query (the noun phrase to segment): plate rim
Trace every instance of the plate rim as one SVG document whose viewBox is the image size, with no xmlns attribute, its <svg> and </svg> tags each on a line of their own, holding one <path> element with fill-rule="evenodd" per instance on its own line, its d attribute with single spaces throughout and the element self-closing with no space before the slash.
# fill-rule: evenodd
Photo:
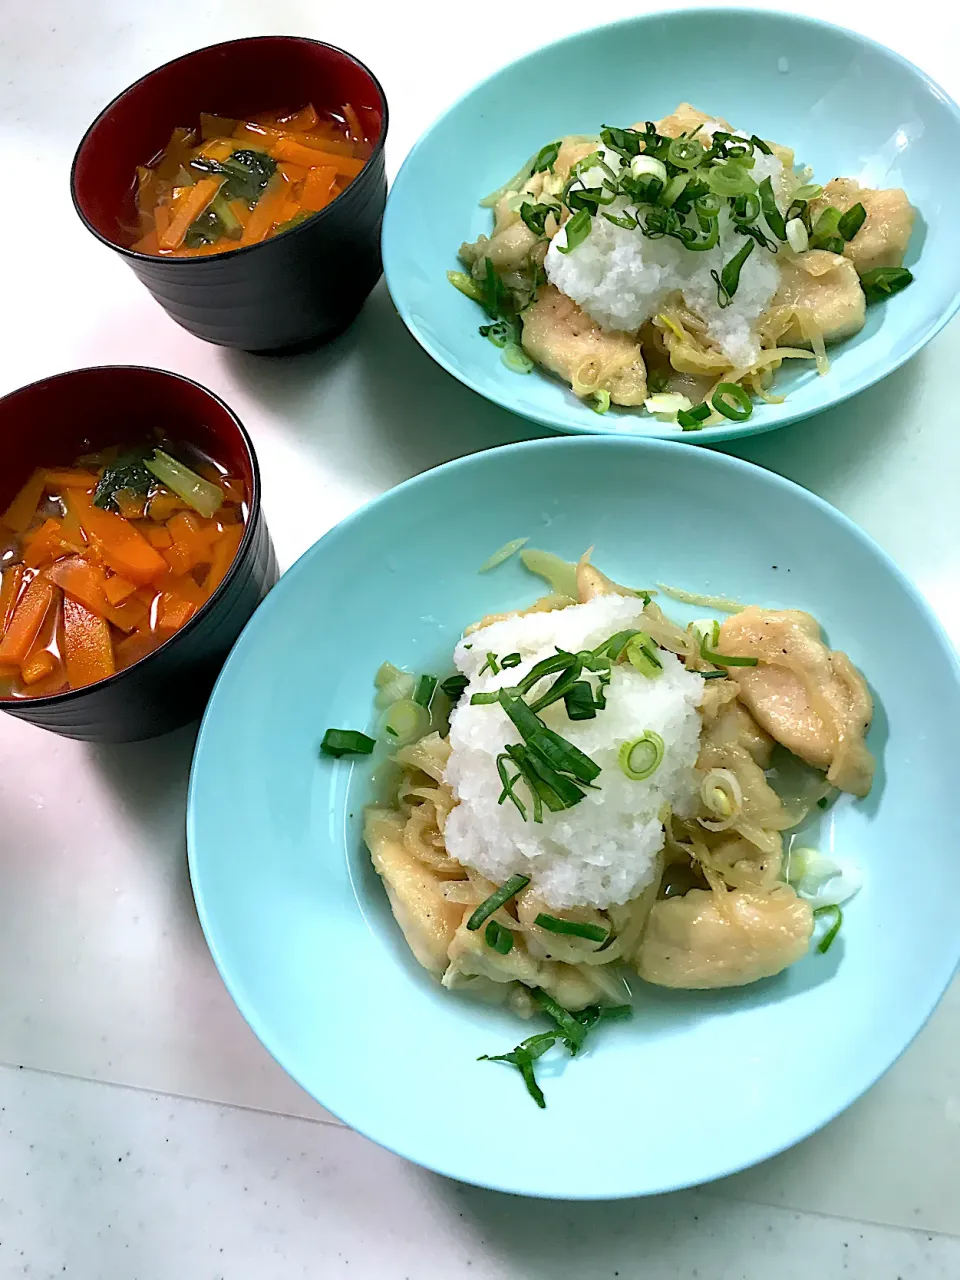
<svg viewBox="0 0 960 1280">
<path fill-rule="evenodd" d="M 322 535 L 289 567 L 249 620 L 220 672 L 203 716 L 191 762 L 187 796 L 186 821 L 187 862 L 192 893 L 205 941 L 221 978 L 236 1007 L 267 1052 L 303 1091 L 344 1125 L 388 1151 L 424 1169 L 462 1183 L 493 1191 L 536 1199 L 599 1202 L 653 1196 L 705 1185 L 762 1164 L 819 1132 L 869 1091 L 896 1063 L 927 1024 L 960 967 L 960 933 L 956 936 L 954 960 L 928 979 L 933 997 L 927 1006 L 914 1007 L 913 1030 L 891 1059 L 844 1092 L 842 1100 L 812 1127 L 804 1125 L 792 1137 L 752 1158 L 723 1165 L 701 1176 L 680 1179 L 664 1185 L 592 1192 L 580 1190 L 557 1192 L 532 1188 L 513 1175 L 495 1181 L 472 1177 L 450 1166 L 450 1161 L 431 1161 L 411 1152 L 408 1143 L 385 1141 L 351 1116 L 352 1106 L 320 1100 L 297 1072 L 285 1064 L 256 1006 L 232 979 L 229 965 L 218 945 L 213 915 L 203 893 L 196 825 L 202 758 L 227 671 L 250 644 L 260 625 L 259 616 L 270 608 L 273 596 L 293 590 L 311 560 L 347 534 L 353 525 L 366 519 L 375 508 L 392 500 L 395 494 L 415 491 L 438 476 L 468 469 L 481 461 L 534 452 L 620 449 L 671 456 L 685 449 L 679 441 L 578 433 L 517 442 L 465 455 L 419 473 L 367 501 Z M 723 471 L 749 474 L 770 484 L 776 490 L 792 492 L 863 545 L 901 585 L 942 652 L 960 690 L 960 654 L 924 594 L 881 545 L 847 515 L 814 492 L 779 474 L 731 454 L 710 450 L 700 455 L 706 465 Z"/>
<path fill-rule="evenodd" d="M 839 406 L 893 374 L 929 344 L 960 310 L 960 281 L 949 305 L 931 321 L 903 353 L 876 372 L 866 371 L 847 389 L 809 410 L 788 410 L 774 421 L 740 424 L 728 422 L 680 434 L 651 418 L 651 430 L 640 432 L 606 428 L 600 415 L 595 423 L 585 419 L 581 426 L 559 421 L 549 411 L 521 410 L 499 386 L 484 392 L 422 332 L 402 288 L 397 288 L 392 246 L 398 189 L 403 196 L 406 184 L 411 181 L 409 169 L 440 124 L 467 102 L 469 98 L 508 71 L 534 61 L 548 51 L 572 44 L 596 33 L 640 26 L 668 18 L 727 17 L 746 20 L 772 19 L 796 26 L 824 29 L 865 46 L 901 65 L 952 112 L 960 134 L 960 105 L 931 76 L 899 52 L 860 32 L 812 15 L 767 9 L 712 4 L 694 8 L 663 8 L 591 26 L 544 44 L 501 66 L 471 86 L 433 119 L 407 153 L 388 192 L 381 233 L 381 250 L 385 280 L 389 295 L 408 332 L 436 363 L 470 391 L 525 421 L 536 423 L 560 434 L 652 440 L 700 445 L 747 438 L 780 429 Z"/>
</svg>

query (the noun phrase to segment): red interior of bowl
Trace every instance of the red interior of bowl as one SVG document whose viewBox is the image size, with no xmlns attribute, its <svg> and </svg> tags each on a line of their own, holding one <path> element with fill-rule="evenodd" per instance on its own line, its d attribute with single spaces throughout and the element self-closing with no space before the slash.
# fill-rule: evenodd
<svg viewBox="0 0 960 1280">
<path fill-rule="evenodd" d="M 146 441 L 154 428 L 160 427 L 171 440 L 194 444 L 227 468 L 230 473 L 244 479 L 249 494 L 253 487 L 253 462 L 244 437 L 230 411 L 201 386 L 163 371 L 148 368 L 113 366 L 77 370 L 34 383 L 0 400 L 0 513 L 5 509 L 36 466 L 68 466 L 81 454 L 117 444 L 134 444 Z"/>
<path fill-rule="evenodd" d="M 123 92 L 96 120 L 81 143 L 75 160 L 72 182 L 77 207 L 95 231 L 114 245 L 120 243 L 121 223 L 135 223 L 133 199 L 137 166 L 149 163 L 166 144 L 174 127 L 197 125 L 201 111 L 235 118 L 296 110 L 310 102 L 320 111 L 340 108 L 346 103 L 376 111 L 382 126 L 385 104 L 377 80 L 358 62 L 342 50 L 311 40 L 286 36 L 269 36 L 232 41 L 198 50 L 157 69 Z"/>
</svg>

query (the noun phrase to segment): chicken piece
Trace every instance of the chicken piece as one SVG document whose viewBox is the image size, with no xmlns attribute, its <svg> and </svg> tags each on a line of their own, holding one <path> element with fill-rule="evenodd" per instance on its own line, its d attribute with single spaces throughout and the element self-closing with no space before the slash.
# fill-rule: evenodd
<svg viewBox="0 0 960 1280">
<path fill-rule="evenodd" d="M 403 844 L 403 817 L 385 810 L 368 810 L 363 833 L 375 868 L 383 881 L 393 913 L 413 954 L 421 965 L 439 977 L 447 967 L 449 948 L 466 911 L 463 905 L 448 902 L 443 894 L 444 879 L 413 856 Z"/>
<path fill-rule="evenodd" d="M 742 889 L 720 894 L 695 888 L 683 895 L 656 901 L 634 961 L 638 972 L 646 982 L 674 988 L 703 989 L 745 985 L 779 973 L 806 954 L 813 927 L 812 909 L 787 885 L 778 885 L 767 894 Z"/>
<path fill-rule="evenodd" d="M 686 102 L 681 102 L 675 110 L 656 123 L 657 130 L 661 135 L 674 138 L 683 134 L 690 136 L 703 124 L 716 124 L 726 131 L 732 131 L 732 127 L 722 118 L 706 114 Z M 645 128 L 645 122 L 641 122 L 632 127 L 641 131 Z"/>
<path fill-rule="evenodd" d="M 550 284 L 541 289 L 534 303 L 522 313 L 522 347 L 536 362 L 571 384 L 578 395 L 587 396 L 601 390 L 609 391 L 612 402 L 623 405 L 641 405 L 647 397 L 646 372 L 640 346 L 635 337 L 621 331 L 604 330 L 582 311 L 578 305 Z"/>
<path fill-rule="evenodd" d="M 870 791 L 876 762 L 863 741 L 872 719 L 872 699 L 863 677 L 844 653 L 830 650 L 822 640 L 819 624 L 811 615 L 798 610 L 772 611 L 754 605 L 726 619 L 720 629 L 719 646 L 721 653 L 758 658 L 757 667 L 729 667 L 727 676 L 738 684 L 739 696 L 760 726 L 791 752 L 815 768 L 827 770 L 827 780 L 835 787 L 861 797 Z"/>
<path fill-rule="evenodd" d="M 835 178 L 826 185 L 823 196 L 810 204 L 814 221 L 824 209 L 831 206 L 843 213 L 857 203 L 861 203 L 866 213 L 866 220 L 856 235 L 844 248 L 844 256 L 851 261 L 860 275 L 875 268 L 901 266 L 908 246 L 916 214 L 904 191 L 900 188 L 880 189 L 862 188 L 855 179 Z"/>
<path fill-rule="evenodd" d="M 810 347 L 809 331 L 811 326 L 821 333 L 825 342 L 835 342 L 858 332 L 865 323 L 866 301 L 855 266 L 844 257 L 821 250 L 811 250 L 791 260 L 786 258 L 780 263 L 780 284 L 767 314 L 770 324 L 762 319 L 759 326 L 781 345 Z"/>
</svg>

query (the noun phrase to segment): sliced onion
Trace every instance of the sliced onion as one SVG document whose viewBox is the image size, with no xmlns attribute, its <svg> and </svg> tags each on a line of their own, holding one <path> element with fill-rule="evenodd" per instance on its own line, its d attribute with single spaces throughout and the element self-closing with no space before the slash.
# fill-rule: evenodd
<svg viewBox="0 0 960 1280">
<path fill-rule="evenodd" d="M 787 868 L 787 879 L 801 897 L 808 901 L 814 909 L 823 906 L 838 906 L 846 902 L 858 892 L 863 883 L 863 874 L 852 860 L 842 858 L 836 859 L 823 856 L 816 849 L 798 848 L 790 851 Z"/>
<path fill-rule="evenodd" d="M 716 821 L 700 818 L 699 823 L 709 830 L 717 832 L 727 830 L 737 822 L 743 807 L 743 794 L 739 781 L 734 773 L 729 769 L 713 768 L 705 774 L 700 786 L 700 793 L 703 804 L 711 812 L 717 814 L 720 820 Z"/>
</svg>

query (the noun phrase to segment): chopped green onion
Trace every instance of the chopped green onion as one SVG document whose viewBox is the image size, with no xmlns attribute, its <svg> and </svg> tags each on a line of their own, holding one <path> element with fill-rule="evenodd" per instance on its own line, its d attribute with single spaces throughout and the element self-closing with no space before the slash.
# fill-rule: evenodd
<svg viewBox="0 0 960 1280">
<path fill-rule="evenodd" d="M 525 537 L 512 540 L 506 543 L 491 555 L 479 568 L 478 573 L 485 573 L 499 566 L 518 552 L 525 546 L 529 539 Z"/>
<path fill-rule="evenodd" d="M 805 203 L 822 197 L 824 193 L 824 187 L 820 184 L 814 183 L 810 183 L 801 186 L 794 191 L 792 197 L 792 202 L 795 203 L 801 202 Z"/>
<path fill-rule="evenodd" d="M 723 382 L 717 386 L 711 401 L 714 409 L 728 419 L 735 422 L 744 422 L 752 416 L 753 406 L 748 394 L 739 384 Z"/>
<path fill-rule="evenodd" d="M 502 669 L 509 669 L 514 668 L 520 665 L 522 661 L 522 656 L 518 651 L 504 656 L 500 661 L 500 665 Z"/>
<path fill-rule="evenodd" d="M 376 741 L 363 733 L 352 730 L 330 728 L 325 732 L 320 748 L 324 753 L 338 758 L 347 754 L 360 754 L 369 755 L 374 749 Z"/>
<path fill-rule="evenodd" d="M 184 464 L 158 447 L 152 456 L 144 459 L 144 466 L 168 488 L 202 516 L 211 519 L 223 503 L 224 493 L 220 487 L 206 480 Z"/>
<path fill-rule="evenodd" d="M 786 223 L 786 239 L 791 249 L 798 254 L 804 253 L 809 247 L 809 236 L 805 225 L 802 219 L 798 217 L 792 217 Z"/>
<path fill-rule="evenodd" d="M 479 674 L 483 674 L 488 668 L 494 676 L 498 674 L 500 669 L 496 655 L 489 651 L 486 656 L 486 660 L 484 664 L 480 669 Z"/>
<path fill-rule="evenodd" d="M 467 688 L 469 681 L 467 677 L 461 674 L 456 674 L 442 681 L 440 686 L 442 691 L 454 703 L 458 702 Z"/>
<path fill-rule="evenodd" d="M 609 391 L 605 389 L 600 389 L 594 393 L 591 406 L 594 412 L 601 415 L 609 411 L 611 401 L 611 396 Z"/>
<path fill-rule="evenodd" d="M 501 356 L 501 361 L 511 372 L 519 374 L 528 374 L 534 369 L 534 362 L 517 342 L 509 342 L 504 346 Z"/>
<path fill-rule="evenodd" d="M 491 705 L 499 702 L 499 690 L 487 693 L 476 693 L 471 696 L 471 705 Z"/>
<path fill-rule="evenodd" d="M 470 275 L 464 272 L 450 270 L 446 273 L 449 282 L 462 293 L 482 305 L 484 301 L 484 293 L 479 283 Z"/>
<path fill-rule="evenodd" d="M 561 1035 L 571 1055 L 575 1055 L 586 1037 L 587 1029 L 578 1019 L 541 988 L 533 987 L 530 991 L 531 996 L 554 1021 L 560 1029 Z"/>
<path fill-rule="evenodd" d="M 475 909 L 467 922 L 467 929 L 471 931 L 477 931 L 491 915 L 516 895 L 530 883 L 530 877 L 519 874 L 515 874 L 507 880 Z"/>
<path fill-rule="evenodd" d="M 760 150 L 765 155 L 769 156 L 773 154 L 771 147 L 763 140 L 755 134 L 751 136 L 750 141 L 756 149 Z"/>
<path fill-rule="evenodd" d="M 862 203 L 858 202 L 852 206 L 840 217 L 837 228 L 839 234 L 844 241 L 849 242 L 856 236 L 866 220 L 866 211 Z"/>
<path fill-rule="evenodd" d="M 568 688 L 564 694 L 564 701 L 566 712 L 570 720 L 577 721 L 596 718 L 597 705 L 594 700 L 592 689 L 588 681 L 577 681 Z"/>
<path fill-rule="evenodd" d="M 642 633 L 635 629 L 628 629 L 616 633 L 596 648 L 593 652 L 596 657 L 604 657 L 614 661 L 620 659 L 630 640 Z M 648 596 L 646 602 L 650 602 Z"/>
<path fill-rule="evenodd" d="M 821 249 L 830 248 L 833 242 L 839 238 L 839 224 L 841 216 L 840 212 L 835 206 L 829 206 L 822 210 L 812 228 L 810 239 L 810 246 L 814 249 Z"/>
<path fill-rule="evenodd" d="M 630 173 L 635 178 L 654 177 L 666 188 L 668 180 L 668 172 L 663 161 L 646 154 L 638 154 L 630 160 Z"/>
<path fill-rule="evenodd" d="M 478 332 L 499 349 L 504 349 L 512 342 L 515 346 L 516 331 L 516 325 L 514 321 L 500 320 L 493 323 L 479 326 Z"/>
<path fill-rule="evenodd" d="M 743 266 L 753 250 L 755 242 L 751 239 L 747 239 L 741 250 L 723 266 L 719 276 L 715 270 L 711 270 L 711 276 L 716 284 L 718 293 L 718 305 L 723 308 L 729 305 L 738 288 L 741 271 Z"/>
<path fill-rule="evenodd" d="M 604 942 L 608 937 L 610 931 L 597 925 L 558 918 L 545 913 L 537 913 L 534 924 L 554 934 L 577 937 L 596 942 Z"/>
<path fill-rule="evenodd" d="M 668 209 L 674 205 L 686 188 L 691 178 L 690 174 L 685 173 L 677 175 L 670 179 L 660 197 L 658 203 L 663 207 Z"/>
<path fill-rule="evenodd" d="M 515 784 L 523 775 L 521 769 L 510 778 L 507 764 L 508 760 L 512 762 L 512 757 L 505 752 L 498 755 L 496 759 L 496 764 L 502 785 L 502 790 L 497 803 L 503 805 L 505 800 L 509 798 L 519 812 L 522 819 L 526 821 L 526 807 L 516 794 L 514 790 Z"/>
<path fill-rule="evenodd" d="M 588 237 L 591 227 L 591 214 L 585 209 L 581 209 L 568 220 L 564 227 L 565 237 L 565 244 L 556 243 L 558 251 L 567 255 Z"/>
<path fill-rule="evenodd" d="M 704 179 L 714 193 L 723 198 L 730 198 L 757 191 L 757 184 L 744 166 L 733 159 L 724 163 L 711 166 L 704 171 Z"/>
<path fill-rule="evenodd" d="M 533 172 L 542 172 L 548 170 L 552 173 L 561 147 L 561 141 L 555 141 L 544 146 L 538 153 L 533 162 Z"/>
<path fill-rule="evenodd" d="M 582 669 L 582 663 L 574 654 L 574 660 L 558 677 L 530 706 L 530 710 L 536 714 L 562 699 L 570 687 L 579 679 Z"/>
<path fill-rule="evenodd" d="M 488 946 L 500 955 L 507 955 L 513 947 L 513 936 L 511 930 L 501 925 L 496 920 L 488 920 L 485 931 L 485 940 Z"/>
<path fill-rule="evenodd" d="M 477 1061 L 505 1062 L 518 1068 L 530 1095 L 541 1109 L 545 1109 L 546 1105 L 544 1096 L 536 1080 L 533 1065 L 534 1057 L 525 1045 L 529 1042 L 525 1042 L 512 1051 L 501 1055 L 480 1055 Z M 549 1042 L 535 1055 L 539 1056 L 555 1043 L 556 1036 L 548 1035 Z M 530 1040 L 539 1040 L 541 1037 L 531 1037 Z"/>
<path fill-rule="evenodd" d="M 417 740 L 426 734 L 430 727 L 430 716 L 425 707 L 412 699 L 401 699 L 388 708 L 384 721 L 384 728 L 393 740 L 395 745 L 401 746 Z"/>
<path fill-rule="evenodd" d="M 866 272 L 861 276 L 860 282 L 869 303 L 875 302 L 898 293 L 912 283 L 914 277 L 908 269 L 901 267 L 879 267 Z"/>
<path fill-rule="evenodd" d="M 657 582 L 658 589 L 671 598 L 683 603 L 715 609 L 728 613 L 735 613 L 743 611 L 747 606 L 735 600 L 725 597 L 690 592 L 683 589 Z"/>
<path fill-rule="evenodd" d="M 700 403 L 689 410 L 680 410 L 677 415 L 677 421 L 683 430 L 701 430 L 704 420 L 710 416 L 710 407 L 704 403 Z"/>
<path fill-rule="evenodd" d="M 532 735 L 529 741 L 531 746 L 556 769 L 570 774 L 584 785 L 589 785 L 599 776 L 601 769 L 592 759 L 567 740 L 542 724 L 536 734 Z"/>
<path fill-rule="evenodd" d="M 531 157 L 527 162 L 512 178 L 485 197 L 479 203 L 481 207 L 493 208 L 506 193 L 511 191 L 518 192 L 534 171 L 534 166 L 541 153 Z"/>
<path fill-rule="evenodd" d="M 708 636 L 705 631 L 701 636 L 700 655 L 703 660 L 711 662 L 714 666 L 729 667 L 737 666 L 748 667 L 754 667 L 758 665 L 758 659 L 754 657 L 746 657 L 723 655 L 708 646 Z M 712 643 L 714 647 L 719 641 L 719 624 L 714 620 L 712 630 Z"/>
<path fill-rule="evenodd" d="M 547 580 L 554 592 L 569 597 L 574 600 L 578 599 L 576 565 L 563 560 L 551 552 L 533 549 L 525 549 L 520 552 L 520 560 L 529 571 Z"/>
<path fill-rule="evenodd" d="M 572 808 L 584 798 L 585 794 L 580 785 L 555 769 L 547 757 L 542 755 L 531 742 L 525 747 L 508 748 L 511 757 L 524 771 L 526 781 L 531 784 L 552 811 L 557 812 L 566 808 Z M 546 794 L 544 788 L 537 785 L 537 778 L 552 793 L 552 797 Z M 552 802 L 555 797 L 556 803 Z"/>
<path fill-rule="evenodd" d="M 704 680 L 709 680 L 721 678 L 726 678 L 726 671 L 720 670 L 716 670 L 712 671 L 699 673 Z"/>
<path fill-rule="evenodd" d="M 523 222 L 536 236 L 543 237 L 546 233 L 546 220 L 552 214 L 558 216 L 562 208 L 558 203 L 550 202 L 533 203 L 529 201 L 523 201 L 518 211 Z"/>
<path fill-rule="evenodd" d="M 786 240 L 785 220 L 777 204 L 773 190 L 771 178 L 767 177 L 759 186 L 759 196 L 761 208 L 765 219 L 770 229 L 777 238 L 782 241 Z"/>
<path fill-rule="evenodd" d="M 428 710 L 438 683 L 438 678 L 430 674 L 424 674 L 419 679 L 413 697 L 413 701 Z"/>
<path fill-rule="evenodd" d="M 667 149 L 666 157 L 668 162 L 683 170 L 691 170 L 697 167 L 703 159 L 706 150 L 702 144 L 694 138 L 679 137 L 672 140 Z"/>
<path fill-rule="evenodd" d="M 652 730 L 646 730 L 641 736 L 630 742 L 626 742 L 621 745 L 618 755 L 618 762 L 622 771 L 629 779 L 639 781 L 648 779 L 659 767 L 663 759 L 664 751 L 664 742 L 661 736 Z"/>
<path fill-rule="evenodd" d="M 637 632 L 627 643 L 624 651 L 627 659 L 634 668 L 650 680 L 662 674 L 663 665 L 658 656 L 657 647 L 650 636 L 642 632 Z"/>
<path fill-rule="evenodd" d="M 843 919 L 842 911 L 839 905 L 826 905 L 814 910 L 813 914 L 816 918 L 825 913 L 834 913 L 834 921 L 818 945 L 818 952 L 825 955 L 839 933 Z"/>
</svg>

